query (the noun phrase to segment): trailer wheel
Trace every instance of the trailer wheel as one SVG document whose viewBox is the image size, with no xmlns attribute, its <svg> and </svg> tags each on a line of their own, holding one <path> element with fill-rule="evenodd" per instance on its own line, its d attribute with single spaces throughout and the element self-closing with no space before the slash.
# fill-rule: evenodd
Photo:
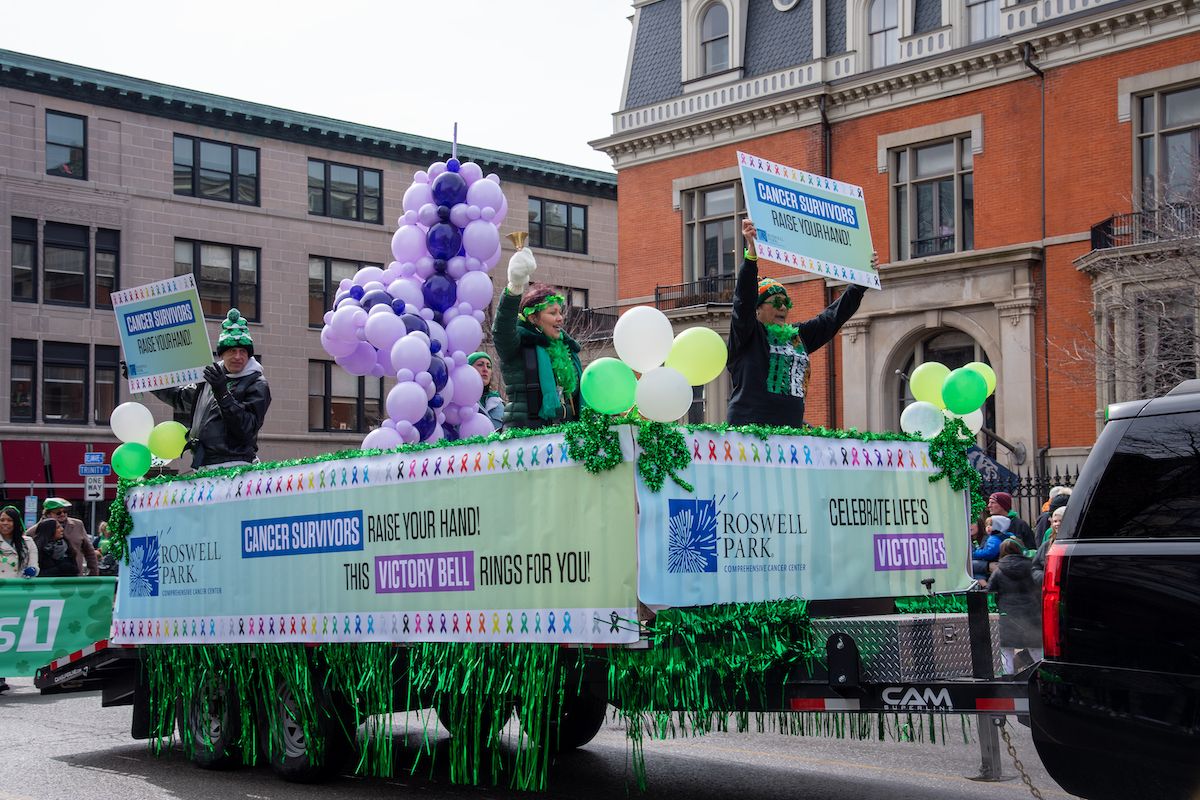
<svg viewBox="0 0 1200 800">
<path fill-rule="evenodd" d="M 550 746 L 553 752 L 565 752 L 579 748 L 587 744 L 596 736 L 606 719 L 608 704 L 605 699 L 584 693 L 574 693 L 569 690 L 564 694 L 562 706 L 556 718 L 549 721 L 548 733 Z M 526 720 L 522 719 L 522 726 L 528 730 Z"/>
<path fill-rule="evenodd" d="M 192 695 L 189 705 L 185 708 L 182 699 L 177 702 L 176 715 L 181 740 L 185 742 L 189 758 L 196 766 L 206 769 L 228 769 L 242 764 L 240 704 L 237 695 L 226 680 L 209 675 Z"/>
<path fill-rule="evenodd" d="M 330 778 L 346 765 L 354 750 L 356 735 L 352 724 L 353 712 L 344 701 L 340 701 L 323 688 L 316 688 L 317 718 L 307 731 L 299 713 L 296 699 L 290 686 L 285 681 L 276 681 L 268 695 L 260 700 L 258 719 L 260 738 L 266 759 L 277 775 L 290 782 L 313 783 Z"/>
</svg>

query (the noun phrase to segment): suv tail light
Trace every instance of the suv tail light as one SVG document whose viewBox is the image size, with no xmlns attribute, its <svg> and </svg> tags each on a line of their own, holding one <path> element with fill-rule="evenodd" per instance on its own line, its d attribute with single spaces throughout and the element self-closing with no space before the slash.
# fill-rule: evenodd
<svg viewBox="0 0 1200 800">
<path fill-rule="evenodd" d="M 1043 579 L 1042 612 L 1044 657 L 1056 658 L 1061 656 L 1061 580 L 1068 550 L 1067 544 L 1054 543 L 1048 552 Z"/>
</svg>

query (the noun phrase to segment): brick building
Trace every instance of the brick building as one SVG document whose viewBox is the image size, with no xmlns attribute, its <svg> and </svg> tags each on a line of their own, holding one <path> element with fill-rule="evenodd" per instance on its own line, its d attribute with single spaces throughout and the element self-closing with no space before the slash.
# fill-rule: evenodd
<svg viewBox="0 0 1200 800">
<path fill-rule="evenodd" d="M 260 444 L 263 460 L 296 457 L 353 447 L 378 418 L 387 383 L 346 375 L 321 348 L 317 331 L 339 280 L 366 264 L 387 264 L 402 197 L 415 171 L 450 155 L 450 143 L 249 103 L 0 50 L 0 331 L 0 442 L 2 495 L 19 498 L 33 482 L 36 494 L 84 495 L 76 467 L 88 445 L 109 452 L 117 446 L 107 425 L 110 410 L 132 398 L 149 406 L 159 422 L 170 418 L 170 409 L 148 394 L 130 396 L 118 376 L 119 349 L 108 293 L 193 271 L 198 280 L 214 346 L 220 318 L 233 305 L 247 317 L 274 396 Z M 565 288 L 574 307 L 607 306 L 615 303 L 616 187 L 613 174 L 461 145 L 459 155 L 501 175 L 510 209 L 501 234 L 528 228 L 543 278 Z M 492 275 L 502 287 L 505 257 Z"/>
<path fill-rule="evenodd" d="M 985 409 L 987 426 L 1013 448 L 998 447 L 999 460 L 1044 469 L 1077 464 L 1094 441 L 1107 403 L 1165 390 L 1177 377 L 1195 377 L 1198 359 L 1196 297 L 1200 281 L 1178 281 L 1165 271 L 1142 277 L 1125 270 L 1129 256 L 1158 248 L 1169 256 L 1174 241 L 1200 231 L 1194 204 L 1200 152 L 1200 19 L 1195 2 L 1045 0 L 634 0 L 632 39 L 620 110 L 614 114 L 613 134 L 592 144 L 614 158 L 620 191 L 619 287 L 622 304 L 657 303 L 682 327 L 699 322 L 727 331 L 733 275 L 741 259 L 740 223 L 744 206 L 734 158 L 737 150 L 864 187 L 884 291 L 871 291 L 833 345 L 815 354 L 807 415 L 811 424 L 895 430 L 908 392 L 903 375 L 925 359 L 955 365 L 987 360 L 999 375 L 999 387 Z M 841 289 L 821 278 L 763 262 L 761 272 L 783 278 L 797 302 L 792 318 L 803 319 L 825 306 Z M 723 419 L 728 386 L 715 383 L 701 413 L 709 420 Z"/>
</svg>

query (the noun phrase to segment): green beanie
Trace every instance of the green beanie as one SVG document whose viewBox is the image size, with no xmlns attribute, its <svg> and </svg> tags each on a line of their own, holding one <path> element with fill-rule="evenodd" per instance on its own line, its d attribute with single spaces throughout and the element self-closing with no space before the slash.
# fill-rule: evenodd
<svg viewBox="0 0 1200 800">
<path fill-rule="evenodd" d="M 217 354 L 221 355 L 224 351 L 236 347 L 244 347 L 250 356 L 254 355 L 253 341 L 249 333 L 247 322 L 235 307 L 229 311 L 226 318 L 222 323 L 217 345 Z"/>
<path fill-rule="evenodd" d="M 467 360 L 468 364 L 473 366 L 475 362 L 481 359 L 487 359 L 491 364 L 492 358 L 488 353 L 481 351 L 477 351 L 468 356 Z"/>
</svg>

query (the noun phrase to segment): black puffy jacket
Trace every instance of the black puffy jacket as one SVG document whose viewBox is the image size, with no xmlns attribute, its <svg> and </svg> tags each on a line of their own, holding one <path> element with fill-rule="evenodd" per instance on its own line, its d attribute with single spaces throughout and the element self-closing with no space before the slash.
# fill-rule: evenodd
<svg viewBox="0 0 1200 800">
<path fill-rule="evenodd" d="M 253 361 L 241 375 L 227 380 L 228 393 L 218 402 L 207 382 L 185 387 L 153 391 L 153 394 L 171 405 L 175 411 L 192 415 L 188 448 L 193 452 L 193 469 L 233 461 L 253 462 L 257 455 L 257 437 L 271 402 L 269 386 L 257 361 Z"/>
</svg>

